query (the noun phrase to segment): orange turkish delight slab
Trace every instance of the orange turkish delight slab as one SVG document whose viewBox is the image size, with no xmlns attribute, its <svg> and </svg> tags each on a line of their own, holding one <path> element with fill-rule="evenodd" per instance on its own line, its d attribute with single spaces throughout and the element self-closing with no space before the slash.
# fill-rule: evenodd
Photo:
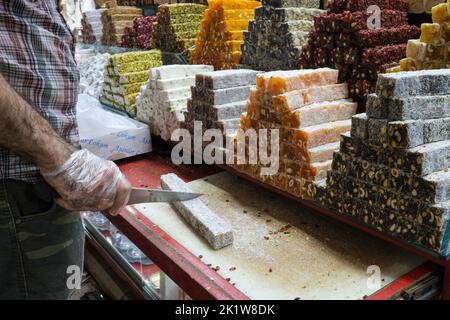
<svg viewBox="0 0 450 320">
<path fill-rule="evenodd" d="M 325 144 L 340 141 L 340 134 L 344 133 L 350 130 L 351 126 L 351 119 L 347 120 L 337 121 L 319 125 L 297 129 L 283 127 L 281 130 L 281 136 L 283 141 L 291 143 L 295 145 L 303 146 L 306 150 L 312 148 Z"/>
<path fill-rule="evenodd" d="M 334 142 L 315 147 L 309 149 L 302 146 L 295 145 L 290 143 L 283 142 L 281 144 L 280 153 L 283 158 L 290 159 L 294 161 L 308 163 L 321 162 L 326 161 L 332 159 L 334 151 L 339 151 L 340 142 Z"/>
<path fill-rule="evenodd" d="M 328 101 L 317 103 L 315 103 L 293 111 L 294 112 L 287 113 L 283 120 L 284 125 L 294 128 L 300 128 L 312 126 L 330 122 L 349 119 L 356 113 L 358 103 L 347 100 L 337 100 L 335 101 Z"/>
<path fill-rule="evenodd" d="M 291 91 L 305 89 L 317 86 L 336 84 L 338 81 L 338 70 L 327 68 L 320 68 L 318 69 L 311 69 L 287 71 L 278 71 L 265 73 L 258 76 L 257 81 L 257 88 L 273 95 L 279 95 Z"/>
<path fill-rule="evenodd" d="M 309 104 L 321 102 L 326 101 L 331 99 L 336 100 L 345 99 L 349 97 L 348 83 L 343 83 L 341 84 L 336 84 L 316 87 L 288 92 L 284 94 L 275 96 L 272 99 L 275 109 L 280 112 L 286 112 L 297 109 Z"/>
</svg>

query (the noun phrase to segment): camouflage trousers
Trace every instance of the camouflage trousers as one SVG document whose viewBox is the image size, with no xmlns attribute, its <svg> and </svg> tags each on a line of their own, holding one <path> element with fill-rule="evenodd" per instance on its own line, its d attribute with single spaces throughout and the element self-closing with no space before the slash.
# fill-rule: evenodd
<svg viewBox="0 0 450 320">
<path fill-rule="evenodd" d="M 14 180 L 0 180 L 0 299 L 68 299 L 79 284 L 74 277 L 79 277 L 82 273 L 84 249 L 84 232 L 79 212 L 71 212 L 61 208 L 52 201 L 46 201 L 39 198 L 36 194 L 36 185 Z"/>
</svg>

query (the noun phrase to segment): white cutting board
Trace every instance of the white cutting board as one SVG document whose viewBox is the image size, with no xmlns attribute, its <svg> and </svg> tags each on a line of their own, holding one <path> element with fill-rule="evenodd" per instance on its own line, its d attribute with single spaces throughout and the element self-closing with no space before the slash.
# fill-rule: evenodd
<svg viewBox="0 0 450 320">
<path fill-rule="evenodd" d="M 142 204 L 135 207 L 168 234 L 196 256 L 203 256 L 204 263 L 220 267 L 219 274 L 226 278 L 251 299 L 360 299 L 375 292 L 377 288 L 366 285 L 370 276 L 366 269 L 373 264 L 379 266 L 381 273 L 381 285 L 385 286 L 422 263 L 424 259 L 323 216 L 299 204 L 227 172 L 222 172 L 188 184 L 194 192 L 203 193 L 202 200 L 218 214 L 231 223 L 234 234 L 234 245 L 215 251 L 185 223 L 183 219 L 167 204 Z M 287 225 L 293 226 L 287 230 L 288 234 L 282 232 L 275 235 L 270 233 L 280 230 Z M 233 266 L 236 270 L 230 271 Z"/>
</svg>

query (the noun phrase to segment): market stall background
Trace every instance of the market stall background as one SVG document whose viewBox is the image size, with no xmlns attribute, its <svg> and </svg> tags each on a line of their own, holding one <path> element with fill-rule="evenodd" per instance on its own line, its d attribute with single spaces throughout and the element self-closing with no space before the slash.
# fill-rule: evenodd
<svg viewBox="0 0 450 320">
<path fill-rule="evenodd" d="M 335 217 L 365 231 L 408 248 L 445 267 L 443 296 L 448 298 L 450 289 L 448 208 L 447 203 L 447 161 L 434 162 L 432 153 L 446 152 L 448 139 L 446 71 L 425 74 L 431 79 L 410 83 L 425 88 L 419 93 L 402 91 L 385 97 L 383 88 L 376 88 L 380 73 L 410 70 L 447 68 L 449 5 L 443 1 L 410 0 L 334 1 L 297 0 L 232 1 L 212 0 L 207 1 L 97 1 L 97 9 L 84 11 L 75 31 L 81 41 L 77 46 L 83 92 L 101 100 L 107 108 L 147 123 L 156 139 L 162 138 L 171 146 L 170 135 L 177 127 L 193 130 L 194 121 L 202 121 L 204 129 L 215 128 L 223 132 L 224 142 L 228 136 L 239 137 L 238 129 L 281 129 L 283 141 L 280 150 L 282 169 L 278 175 L 266 177 L 260 175 L 261 165 L 236 165 L 226 169 L 288 197 L 313 200 L 315 210 L 320 211 L 322 205 L 333 209 Z M 379 109 L 390 110 L 389 99 L 406 103 L 418 95 L 423 109 L 441 102 L 435 116 L 391 117 Z M 407 160 L 404 166 L 373 159 L 377 152 L 386 158 L 392 152 L 421 146 L 432 150 L 421 153 L 423 158 L 411 172 Z M 374 3 L 382 9 L 382 28 L 368 29 L 366 8 Z M 217 71 L 205 70 L 187 73 L 187 63 L 209 65 Z M 441 91 L 431 92 L 429 83 L 440 80 L 444 85 Z M 401 87 L 403 79 L 388 75 L 384 78 L 391 79 Z M 431 190 L 434 199 L 423 199 L 424 190 Z M 401 142 L 419 139 L 419 131 L 422 141 L 413 145 Z M 311 79 L 300 69 L 313 69 Z M 357 174 L 343 179 L 338 175 L 349 175 L 345 168 Z M 249 69 L 259 70 L 250 77 L 246 74 Z M 413 151 L 406 159 L 415 159 Z M 167 64 L 175 65 L 170 69 L 164 69 Z M 176 239 L 183 245 L 186 240 Z"/>
</svg>

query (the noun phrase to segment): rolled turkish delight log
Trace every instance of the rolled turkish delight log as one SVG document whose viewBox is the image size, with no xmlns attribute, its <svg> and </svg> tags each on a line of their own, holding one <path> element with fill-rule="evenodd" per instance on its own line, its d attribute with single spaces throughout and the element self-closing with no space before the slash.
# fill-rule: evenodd
<svg viewBox="0 0 450 320">
<path fill-rule="evenodd" d="M 299 20 L 312 20 L 314 16 L 324 14 L 324 11 L 319 9 L 307 7 L 295 7 L 275 8 L 260 6 L 255 9 L 255 19 L 270 20 L 276 22 L 285 22 Z"/>
<path fill-rule="evenodd" d="M 405 43 L 410 39 L 418 38 L 420 35 L 420 28 L 414 26 L 408 25 L 404 25 L 399 27 L 387 28 L 361 30 L 357 32 L 353 35 L 352 43 L 358 46 L 363 47 L 372 47 L 393 44 Z"/>
<path fill-rule="evenodd" d="M 302 7 L 315 8 L 319 8 L 320 6 L 320 0 L 262 0 L 263 7 L 264 6 L 271 6 L 277 8 Z"/>
<path fill-rule="evenodd" d="M 375 5 L 382 9 L 389 9 L 398 10 L 406 12 L 408 11 L 408 2 L 404 0 L 377 0 L 373 1 L 361 0 L 333 0 L 328 3 L 328 9 L 332 12 L 337 13 L 345 11 L 352 11 L 350 12 L 359 11 L 366 11 L 370 5 Z"/>
<path fill-rule="evenodd" d="M 276 111 L 281 112 L 288 112 L 302 107 L 309 104 L 318 103 L 330 100 L 330 97 L 335 100 L 347 99 L 349 94 L 348 90 L 348 86 L 345 82 L 341 84 L 337 84 L 313 87 L 306 89 L 293 91 L 280 95 L 274 96 L 272 99 L 273 105 Z"/>
<path fill-rule="evenodd" d="M 421 120 L 408 120 L 406 121 L 399 121 L 389 122 L 387 126 L 387 131 L 388 143 L 390 147 L 397 148 L 413 148 L 420 145 L 424 144 L 424 122 Z"/>
<path fill-rule="evenodd" d="M 352 116 L 351 135 L 352 137 L 361 139 L 362 140 L 367 140 L 369 139 L 368 128 L 368 124 L 369 118 L 366 113 L 361 113 L 363 114 L 359 114 Z"/>
<path fill-rule="evenodd" d="M 199 87 L 191 87 L 192 95 L 193 100 L 199 100 L 212 105 L 218 105 L 246 100 L 248 97 L 250 92 L 251 86 L 232 87 L 223 89 L 212 90 Z"/>
<path fill-rule="evenodd" d="M 318 69 L 296 70 L 285 72 L 270 72 L 263 74 L 257 76 L 257 88 L 273 95 L 276 95 L 291 91 L 305 89 L 316 86 L 336 84 L 338 81 L 338 71 L 328 68 L 322 68 Z"/>
<path fill-rule="evenodd" d="M 346 100 L 337 100 L 333 101 L 327 101 L 308 105 L 288 113 L 284 118 L 284 124 L 293 128 L 300 128 L 317 125 L 330 122 L 348 119 L 356 113 L 357 103 Z"/>
<path fill-rule="evenodd" d="M 369 48 L 363 49 L 361 57 L 361 61 L 367 64 L 382 65 L 393 61 L 397 61 L 405 57 L 406 53 L 406 44 L 394 44 L 396 45 L 378 46 L 380 47 Z"/>
<path fill-rule="evenodd" d="M 349 12 L 348 11 L 341 13 L 333 13 L 326 15 L 314 17 L 314 30 L 319 32 L 342 33 L 349 33 L 358 31 L 368 29 L 368 25 L 367 21 L 370 16 L 370 14 L 366 12 Z M 381 15 L 381 26 L 384 28 L 398 27 L 402 25 L 407 25 L 407 16 L 406 12 L 391 10 L 382 10 Z"/>
<path fill-rule="evenodd" d="M 390 167 L 421 176 L 445 169 L 450 167 L 450 141 L 446 140 L 422 145 L 414 148 L 404 150 L 400 149 L 396 149 L 390 152 L 390 153 L 387 157 L 387 162 Z"/>
<path fill-rule="evenodd" d="M 233 102 L 221 105 L 215 105 L 209 108 L 208 113 L 208 117 L 217 121 L 222 120 L 226 120 L 235 119 L 239 118 L 242 113 L 246 110 L 246 101 L 240 101 L 238 102 Z"/>
<path fill-rule="evenodd" d="M 377 93 L 379 97 L 384 98 L 392 97 L 407 98 L 411 96 L 443 95 L 450 94 L 450 70 L 424 70 L 412 72 L 403 72 L 380 75 L 377 85 Z"/>
<path fill-rule="evenodd" d="M 300 129 L 282 128 L 281 133 L 282 139 L 287 142 L 306 148 L 313 148 L 325 144 L 339 141 L 341 134 L 350 130 L 351 126 L 351 120 L 344 120 L 304 128 Z"/>
<path fill-rule="evenodd" d="M 180 202 L 174 202 L 173 205 L 179 212 L 182 217 L 203 237 L 208 241 L 213 248 L 217 250 L 232 244 L 233 240 L 233 235 L 232 230 L 229 224 L 210 209 L 199 199 L 195 199 L 190 201 Z M 173 191 L 190 192 L 190 190 L 182 180 L 174 174 L 170 174 L 161 176 L 161 184 L 164 189 Z"/>
<path fill-rule="evenodd" d="M 367 111 L 366 112 L 368 117 L 382 119 L 387 119 L 389 114 L 388 115 L 389 110 L 388 103 L 385 99 L 381 99 L 375 94 L 369 94 L 367 97 L 367 103 L 366 107 Z"/>
<path fill-rule="evenodd" d="M 322 162 L 330 159 L 334 152 L 338 150 L 339 142 L 335 142 L 327 143 L 320 145 L 316 147 L 308 148 L 308 146 L 301 146 L 297 145 L 287 142 L 281 142 L 280 153 L 283 158 L 287 158 L 299 162 L 304 162 L 308 163 L 317 162 Z"/>
<path fill-rule="evenodd" d="M 256 85 L 256 77 L 259 72 L 252 70 L 241 69 L 237 70 L 225 70 L 208 73 L 201 73 L 196 75 L 196 86 L 204 87 L 215 90 L 216 89 L 222 89 L 226 88 L 252 85 Z"/>
</svg>

